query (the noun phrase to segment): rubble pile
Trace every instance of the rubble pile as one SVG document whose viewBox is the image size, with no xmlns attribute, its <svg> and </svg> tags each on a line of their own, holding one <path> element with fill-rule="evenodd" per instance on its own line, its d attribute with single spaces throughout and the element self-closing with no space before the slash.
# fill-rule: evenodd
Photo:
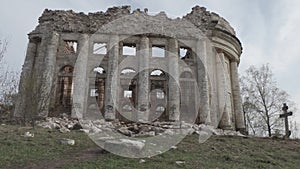
<svg viewBox="0 0 300 169">
<path fill-rule="evenodd" d="M 77 130 L 82 129 L 82 127 L 77 119 L 70 119 L 67 117 L 57 118 L 59 117 L 48 117 L 44 120 L 42 121 L 38 121 L 37 120 L 36 125 L 42 127 L 42 128 L 53 129 L 58 129 L 60 132 L 65 133 L 70 132 L 70 130 Z"/>
<path fill-rule="evenodd" d="M 231 130 L 227 130 L 217 129 L 213 126 L 201 124 L 190 124 L 183 121 L 181 122 L 161 122 L 143 123 L 131 122 L 133 123 L 128 123 L 117 121 L 110 122 L 103 119 L 97 120 L 84 120 L 70 119 L 66 117 L 59 118 L 55 117 L 47 117 L 45 120 L 36 122 L 36 125 L 45 128 L 52 129 L 56 129 L 63 133 L 70 132 L 70 130 L 80 130 L 86 133 L 94 134 L 104 132 L 111 132 L 116 131 L 121 134 L 130 137 L 148 137 L 160 135 L 164 134 L 168 135 L 172 135 L 180 133 L 181 134 L 197 134 L 201 135 L 204 134 L 223 135 L 240 136 L 244 136 L 239 132 Z"/>
</svg>

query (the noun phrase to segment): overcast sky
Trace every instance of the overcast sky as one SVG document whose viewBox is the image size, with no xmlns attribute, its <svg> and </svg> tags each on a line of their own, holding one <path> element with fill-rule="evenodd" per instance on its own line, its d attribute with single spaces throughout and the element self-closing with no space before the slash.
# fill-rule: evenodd
<svg viewBox="0 0 300 169">
<path fill-rule="evenodd" d="M 241 73 L 251 65 L 259 66 L 269 62 L 279 86 L 290 94 L 292 99 L 297 103 L 300 112 L 300 89 L 298 86 L 300 81 L 299 71 L 300 67 L 300 9 L 300 1 L 296 0 L 274 0 L 270 1 L 264 0 L 196 0 L 121 0 L 43 0 L 11 0 L 7 1 L 1 0 L 0 13 L 0 39 L 7 38 L 9 42 L 9 46 L 7 54 L 7 60 L 11 67 L 16 69 L 20 69 L 24 61 L 27 43 L 27 34 L 33 30 L 38 23 L 38 18 L 42 13 L 45 8 L 52 9 L 71 9 L 77 12 L 88 12 L 105 11 L 108 7 L 124 5 L 131 5 L 133 9 L 139 8 L 141 9 L 148 8 L 150 14 L 165 11 L 171 17 L 180 17 L 190 12 L 192 7 L 196 5 L 204 6 L 210 11 L 216 12 L 229 21 L 237 33 L 237 37 L 241 40 L 244 49 L 239 70 Z M 298 120 L 300 121 L 300 113 L 296 112 Z"/>
</svg>

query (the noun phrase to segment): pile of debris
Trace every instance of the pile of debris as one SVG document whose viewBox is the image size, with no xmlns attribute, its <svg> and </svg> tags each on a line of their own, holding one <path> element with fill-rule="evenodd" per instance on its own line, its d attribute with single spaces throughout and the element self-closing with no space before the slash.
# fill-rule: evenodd
<svg viewBox="0 0 300 169">
<path fill-rule="evenodd" d="M 58 129 L 60 132 L 65 133 L 70 132 L 70 130 L 78 130 L 82 129 L 82 127 L 77 119 L 71 119 L 67 117 L 57 118 L 59 117 L 48 117 L 44 120 L 42 121 L 38 121 L 37 120 L 36 125 L 42 127 L 42 128 L 53 129 Z"/>
<path fill-rule="evenodd" d="M 224 135 L 228 135 L 243 136 L 240 132 L 238 132 L 231 130 L 227 130 L 217 129 L 212 126 L 201 124 L 200 125 L 196 124 L 190 124 L 183 121 L 181 122 L 161 122 L 143 123 L 131 122 L 133 123 L 128 123 L 117 121 L 110 122 L 103 119 L 97 120 L 84 120 L 70 119 L 66 117 L 59 118 L 55 117 L 48 117 L 43 121 L 38 121 L 35 125 L 45 128 L 53 129 L 57 129 L 63 133 L 70 132 L 70 130 L 80 130 L 86 133 L 94 134 L 103 132 L 111 132 L 116 131 L 126 136 L 131 137 L 143 137 L 161 135 L 165 134 L 170 135 L 177 134 L 175 133 L 181 132 L 181 134 L 191 134 L 195 133 L 200 135 L 203 134 Z"/>
</svg>

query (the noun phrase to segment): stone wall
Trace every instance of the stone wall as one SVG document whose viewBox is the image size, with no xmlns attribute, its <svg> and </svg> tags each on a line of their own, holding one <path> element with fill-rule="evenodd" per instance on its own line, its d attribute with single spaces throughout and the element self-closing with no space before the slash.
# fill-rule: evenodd
<svg viewBox="0 0 300 169">
<path fill-rule="evenodd" d="M 104 118 L 108 120 L 114 120 L 118 118 L 122 118 L 123 98 L 124 83 L 130 83 L 129 90 L 138 92 L 130 97 L 131 104 L 128 109 L 132 108 L 129 121 L 148 121 L 153 115 L 147 110 L 162 111 L 165 120 L 177 121 L 182 120 L 192 122 L 209 124 L 219 127 L 240 130 L 244 128 L 243 114 L 241 108 L 241 100 L 239 90 L 237 66 L 240 60 L 242 50 L 241 43 L 235 35 L 235 31 L 225 19 L 214 13 L 208 11 L 203 7 L 195 6 L 191 12 L 181 18 L 171 19 L 163 12 L 153 15 L 148 15 L 148 8 L 143 11 L 137 9 L 132 12 L 130 6 L 108 8 L 107 12 L 101 12 L 85 14 L 72 11 L 52 10 L 45 10 L 39 20 L 39 25 L 29 35 L 29 44 L 21 78 L 20 95 L 15 113 L 16 116 L 22 116 L 29 111 L 28 107 L 32 93 L 27 92 L 25 87 L 28 82 L 40 84 L 42 91 L 34 97 L 38 99 L 37 106 L 29 110 L 44 115 L 63 113 L 61 107 L 68 100 L 72 106 L 67 113 L 77 118 Z M 155 86 L 165 94 L 166 104 L 164 108 L 158 107 L 153 109 L 152 99 Z M 134 46 L 136 52 L 135 56 L 123 56 L 122 52 L 125 45 Z M 99 93 L 90 94 L 93 91 L 100 90 L 99 86 L 95 86 L 95 82 L 100 82 L 106 85 L 101 87 L 104 105 L 99 107 Z M 136 84 L 132 84 L 131 79 L 119 73 L 126 68 L 130 68 L 137 73 L 132 76 Z M 162 58 L 154 58 L 152 51 L 153 46 L 163 49 L 165 54 Z M 101 54 L 94 54 L 94 46 L 99 43 L 105 44 L 106 52 Z M 157 69 L 163 72 L 164 76 L 151 76 L 151 72 Z M 106 73 L 95 74 L 93 71 L 96 66 L 100 66 Z M 185 56 L 180 56 L 179 50 L 189 51 Z M 62 72 L 66 66 L 71 68 L 71 72 Z M 155 103 L 163 103 L 164 99 Z"/>
</svg>

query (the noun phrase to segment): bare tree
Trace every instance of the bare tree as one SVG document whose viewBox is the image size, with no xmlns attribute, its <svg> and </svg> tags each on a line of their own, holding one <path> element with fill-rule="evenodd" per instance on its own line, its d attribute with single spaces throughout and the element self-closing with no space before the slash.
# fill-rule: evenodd
<svg viewBox="0 0 300 169">
<path fill-rule="evenodd" d="M 279 114 L 282 113 L 282 103 L 286 103 L 291 104 L 288 98 L 288 94 L 284 91 L 277 87 L 276 82 L 273 77 L 273 74 L 268 65 L 263 65 L 259 68 L 252 66 L 246 70 L 245 74 L 240 78 L 241 90 L 243 101 L 243 108 L 245 115 L 247 127 L 250 134 L 262 136 L 267 136 L 271 137 L 274 132 L 282 131 L 283 127 L 283 121 L 279 118 Z"/>
<path fill-rule="evenodd" d="M 23 116 L 24 123 L 27 124 L 29 123 L 32 127 L 35 127 L 35 121 L 44 116 L 43 113 L 44 108 L 46 107 L 45 103 L 49 101 L 50 97 L 49 95 L 47 96 L 43 95 L 43 93 L 44 87 L 42 82 L 35 72 L 36 71 L 33 71 L 20 87 L 21 87 L 20 90 L 23 91 L 23 95 L 25 96 L 24 100 L 22 100 L 24 105 Z"/>
<path fill-rule="evenodd" d="M 5 80 L 7 76 L 6 66 L 7 66 L 4 61 L 4 55 L 6 51 L 7 47 L 8 44 L 6 40 L 1 40 L 0 38 L 0 87 L 2 87 L 4 85 L 5 81 Z"/>
<path fill-rule="evenodd" d="M 19 72 L 14 70 L 11 70 L 8 65 L 5 61 L 5 54 L 7 50 L 7 46 L 8 44 L 7 40 L 4 40 L 0 39 L 0 89 L 1 87 L 0 94 L 0 118 L 1 116 L 0 122 L 3 118 L 7 120 L 8 119 L 12 116 L 12 112 L 15 104 L 15 97 L 17 92 L 19 80 Z"/>
<path fill-rule="evenodd" d="M 290 128 L 292 132 L 291 134 L 291 138 L 295 138 L 293 139 L 297 138 L 300 138 L 298 125 L 296 121 L 291 121 L 290 124 Z"/>
</svg>

